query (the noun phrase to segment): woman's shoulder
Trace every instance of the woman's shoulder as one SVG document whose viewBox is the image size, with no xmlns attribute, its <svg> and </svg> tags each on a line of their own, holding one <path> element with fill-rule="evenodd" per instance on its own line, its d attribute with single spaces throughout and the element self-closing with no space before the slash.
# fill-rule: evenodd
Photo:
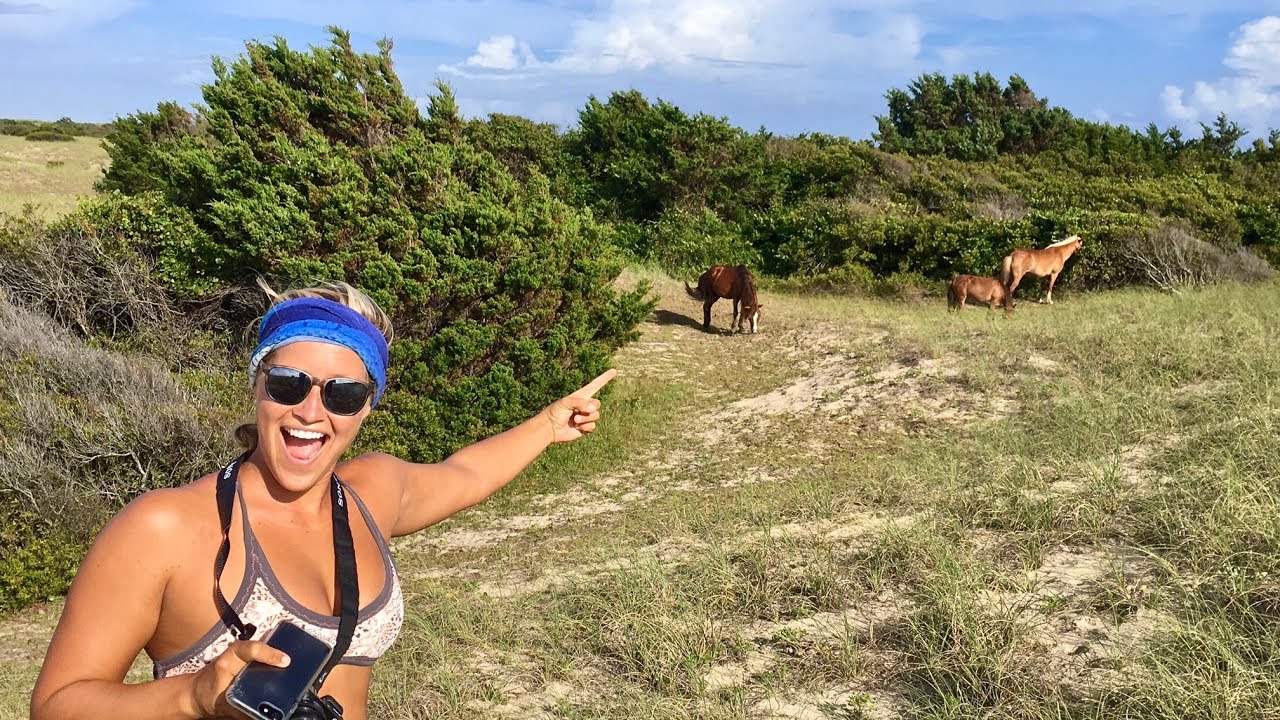
<svg viewBox="0 0 1280 720">
<path fill-rule="evenodd" d="M 403 484 L 403 475 L 406 462 L 389 454 L 379 453 L 365 453 L 339 464 L 335 472 L 345 484 L 352 488 L 363 503 L 376 517 L 384 532 L 388 531 L 398 513 Z"/>
<path fill-rule="evenodd" d="M 336 469 L 337 474 L 344 482 L 358 488 L 364 485 L 382 485 L 393 484 L 403 476 L 404 468 L 409 464 L 391 454 L 371 452 L 354 457 L 339 464 Z"/>
<path fill-rule="evenodd" d="M 144 533 L 151 538 L 172 538 L 176 540 L 187 538 L 203 530 L 205 525 L 216 521 L 215 488 L 215 478 L 212 473 L 189 483 L 178 487 L 154 489 L 137 496 L 118 513 L 109 526 L 130 533 Z"/>
</svg>

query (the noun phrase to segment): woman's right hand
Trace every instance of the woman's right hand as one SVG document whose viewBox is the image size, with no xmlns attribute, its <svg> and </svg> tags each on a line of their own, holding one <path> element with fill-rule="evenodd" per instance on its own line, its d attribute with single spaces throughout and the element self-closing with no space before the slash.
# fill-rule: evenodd
<svg viewBox="0 0 1280 720">
<path fill-rule="evenodd" d="M 194 674 L 192 684 L 193 706 L 199 718 L 235 718 L 243 720 L 243 713 L 230 706 L 226 699 L 226 692 L 233 680 L 248 663 L 255 661 L 277 667 L 287 667 L 290 658 L 284 653 L 262 641 L 234 641 L 221 655 Z"/>
</svg>

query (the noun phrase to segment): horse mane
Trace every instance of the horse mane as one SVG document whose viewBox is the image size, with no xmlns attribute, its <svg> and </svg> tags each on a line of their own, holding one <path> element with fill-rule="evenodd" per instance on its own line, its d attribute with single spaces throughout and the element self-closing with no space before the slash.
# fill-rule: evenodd
<svg viewBox="0 0 1280 720">
<path fill-rule="evenodd" d="M 755 284 L 753 275 L 746 266 L 738 265 L 736 269 L 743 284 L 742 300 L 754 306 L 758 304 Z"/>
<path fill-rule="evenodd" d="M 1081 238 L 1077 235 L 1071 235 L 1063 240 L 1049 244 L 1045 248 L 1050 248 L 1057 247 L 1069 244 L 1076 241 Z"/>
</svg>

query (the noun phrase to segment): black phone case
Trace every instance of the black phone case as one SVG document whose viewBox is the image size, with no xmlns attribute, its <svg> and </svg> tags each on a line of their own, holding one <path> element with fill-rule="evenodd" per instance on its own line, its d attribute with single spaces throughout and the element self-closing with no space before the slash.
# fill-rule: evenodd
<svg viewBox="0 0 1280 720">
<path fill-rule="evenodd" d="M 229 703 L 250 717 L 259 720 L 284 720 L 290 717 L 329 659 L 332 648 L 291 622 L 281 621 L 263 641 L 289 655 L 291 664 L 284 668 L 278 668 L 253 661 L 242 670 L 228 688 L 226 696 Z"/>
</svg>

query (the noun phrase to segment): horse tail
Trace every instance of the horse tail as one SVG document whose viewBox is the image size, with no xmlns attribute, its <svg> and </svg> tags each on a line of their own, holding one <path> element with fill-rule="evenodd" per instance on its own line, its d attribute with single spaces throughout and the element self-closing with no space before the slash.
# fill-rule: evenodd
<svg viewBox="0 0 1280 720">
<path fill-rule="evenodd" d="M 691 288 L 686 279 L 684 282 L 684 286 L 688 295 L 692 298 L 698 301 L 705 301 L 705 296 L 702 290 L 702 284 L 700 281 L 698 290 Z"/>
<path fill-rule="evenodd" d="M 1012 253 L 1005 256 L 1003 260 L 999 276 L 999 280 L 1007 291 L 1012 281 L 1012 262 L 1013 256 Z"/>
<path fill-rule="evenodd" d="M 948 309 L 953 309 L 958 305 L 957 298 L 956 284 L 954 280 L 948 285 L 947 292 Z"/>
</svg>

